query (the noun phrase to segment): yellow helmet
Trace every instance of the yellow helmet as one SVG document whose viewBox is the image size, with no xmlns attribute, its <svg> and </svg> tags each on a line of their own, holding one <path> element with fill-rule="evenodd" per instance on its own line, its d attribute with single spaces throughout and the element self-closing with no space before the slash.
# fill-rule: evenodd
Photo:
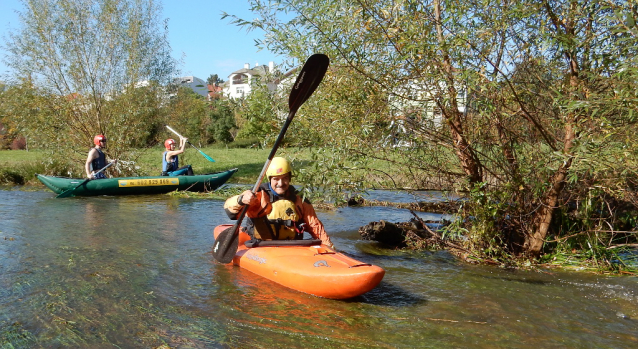
<svg viewBox="0 0 638 349">
<path fill-rule="evenodd" d="M 270 177 L 283 175 L 287 173 L 292 173 L 292 169 L 290 164 L 285 158 L 279 157 L 274 157 L 271 162 L 267 170 L 266 175 L 270 181 Z"/>
</svg>

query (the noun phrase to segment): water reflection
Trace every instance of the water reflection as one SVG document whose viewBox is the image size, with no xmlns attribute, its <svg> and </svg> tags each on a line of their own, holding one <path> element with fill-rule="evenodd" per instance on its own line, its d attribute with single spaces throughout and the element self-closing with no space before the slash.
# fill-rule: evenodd
<svg viewBox="0 0 638 349">
<path fill-rule="evenodd" d="M 18 348 L 96 347 L 195 348 L 289 347 L 294 348 L 534 348 L 538 347 L 621 348 L 634 346 L 638 338 L 638 288 L 635 278 L 549 271 L 545 273 L 506 270 L 460 263 L 447 252 L 391 251 L 373 242 L 359 240 L 357 228 L 380 218 L 393 222 L 410 219 L 410 212 L 391 208 L 349 208 L 319 213 L 339 250 L 357 259 L 382 266 L 387 273 L 380 285 L 369 293 L 347 301 L 327 300 L 293 291 L 234 266 L 216 264 L 210 253 L 213 226 L 228 222 L 220 201 L 173 198 L 167 196 L 107 197 L 56 199 L 48 192 L 0 191 L 0 343 Z M 423 220 L 437 215 L 423 213 Z"/>
</svg>

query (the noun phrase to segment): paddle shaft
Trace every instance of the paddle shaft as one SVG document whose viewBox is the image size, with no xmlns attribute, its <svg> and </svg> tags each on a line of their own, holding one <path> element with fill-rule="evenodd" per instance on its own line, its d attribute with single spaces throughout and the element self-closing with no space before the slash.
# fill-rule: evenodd
<svg viewBox="0 0 638 349">
<path fill-rule="evenodd" d="M 267 171 L 267 170 L 279 147 L 296 112 L 296 110 L 291 110 L 288 117 L 277 138 L 260 174 L 252 190 L 253 193 L 256 193 Z M 245 205 L 238 216 L 233 228 L 234 233 L 237 234 L 239 226 L 240 226 L 245 216 L 246 212 L 248 208 L 248 205 Z"/>
<path fill-rule="evenodd" d="M 62 198 L 66 197 L 75 190 L 86 183 L 92 179 L 88 178 L 81 183 L 75 187 L 64 192 L 55 197 L 58 198 Z M 105 166 L 101 169 L 94 173 L 94 176 L 102 172 L 115 163 L 111 162 Z"/>
<path fill-rule="evenodd" d="M 182 136 L 177 132 L 169 126 L 167 125 L 165 125 L 165 127 L 177 135 L 178 137 L 183 138 L 185 138 Z M 189 141 L 187 140 L 186 142 L 194 148 L 198 150 L 198 151 L 202 151 L 196 147 Z"/>
<path fill-rule="evenodd" d="M 308 59 L 296 80 L 289 98 L 289 114 L 276 140 L 265 164 L 253 189 L 253 194 L 257 191 L 262 181 L 269 166 L 277 151 L 279 146 L 282 142 L 288 128 L 300 106 L 310 97 L 322 80 L 329 65 L 329 61 L 328 57 L 322 54 L 315 54 Z M 308 69 L 307 66 L 317 69 Z"/>
<path fill-rule="evenodd" d="M 320 83 L 327 70 L 329 63 L 329 59 L 326 55 L 320 54 L 315 54 L 306 61 L 293 86 L 289 99 L 289 106 L 290 112 L 276 140 L 265 164 L 251 192 L 256 193 L 275 154 L 284 137 L 287 130 L 298 109 L 309 97 L 314 91 Z M 236 219 L 235 223 L 231 229 L 231 233 L 220 234 L 215 242 L 213 249 L 213 256 L 219 261 L 223 263 L 230 263 L 237 249 L 236 239 L 238 239 L 239 230 L 248 208 L 246 204 L 240 212 Z M 234 251 L 228 251 L 232 244 Z"/>
</svg>

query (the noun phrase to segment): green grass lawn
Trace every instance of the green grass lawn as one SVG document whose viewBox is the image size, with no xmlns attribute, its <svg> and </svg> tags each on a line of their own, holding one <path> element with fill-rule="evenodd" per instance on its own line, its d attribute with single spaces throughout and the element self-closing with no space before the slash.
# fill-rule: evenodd
<svg viewBox="0 0 638 349">
<path fill-rule="evenodd" d="M 40 182 L 36 179 L 35 174 L 42 174 L 81 178 L 85 176 L 84 171 L 85 153 L 70 153 L 64 162 L 50 160 L 48 154 L 41 150 L 0 150 L 0 184 L 11 185 L 22 185 L 27 184 L 41 186 Z M 234 168 L 240 169 L 228 182 L 235 184 L 254 184 L 260 173 L 272 149 L 248 148 L 237 148 L 220 145 L 200 148 L 202 152 L 213 158 L 216 162 L 210 162 L 196 149 L 187 145 L 185 153 L 180 155 L 180 166 L 191 165 L 195 174 L 204 174 L 223 171 Z M 165 150 L 163 146 L 159 145 L 152 148 L 131 150 L 124 155 L 118 157 L 119 163 L 117 167 L 108 170 L 108 175 L 114 177 L 131 176 L 156 176 L 161 175 L 162 155 Z M 368 170 L 368 175 L 375 183 L 374 188 L 382 188 L 411 187 L 411 178 L 405 176 L 403 169 L 388 162 L 373 159 L 369 165 L 372 170 Z M 276 156 L 280 156 L 290 159 L 295 159 L 295 170 L 308 166 L 312 158 L 312 148 L 305 148 L 288 147 L 278 149 Z"/>
<path fill-rule="evenodd" d="M 234 168 L 240 169 L 227 183 L 254 185 L 271 151 L 270 148 L 238 148 L 231 146 L 230 148 L 222 145 L 199 148 L 203 153 L 213 158 L 215 162 L 208 161 L 197 149 L 188 145 L 184 153 L 180 155 L 180 166 L 191 165 L 195 174 L 205 174 L 223 171 Z M 40 182 L 36 179 L 35 174 L 42 174 L 81 178 L 85 176 L 84 172 L 85 154 L 78 152 L 69 154 L 65 160 L 51 161 L 48 154 L 41 150 L 0 150 L 0 184 L 17 185 L 31 184 L 39 186 Z M 152 148 L 132 150 L 118 157 L 119 163 L 117 167 L 109 169 L 107 174 L 112 177 L 132 176 L 156 176 L 161 175 L 162 155 L 165 150 L 163 146 L 159 145 Z M 376 188 L 411 187 L 411 178 L 407 177 L 401 167 L 388 162 L 372 159 L 369 165 L 372 170 L 365 170 Z M 276 155 L 295 160 L 294 166 L 297 171 L 311 163 L 313 149 L 309 148 L 285 147 L 279 148 Z M 345 171 L 343 175 L 348 175 Z"/>
<path fill-rule="evenodd" d="M 204 153 L 214 159 L 216 162 L 210 162 L 193 147 L 188 146 L 184 154 L 180 155 L 180 166 L 190 164 L 196 174 L 202 174 L 222 171 L 233 168 L 237 168 L 240 170 L 230 179 L 229 183 L 254 184 L 262 169 L 270 153 L 271 149 L 243 148 L 224 148 L 216 147 L 198 148 Z M 136 160 L 136 164 L 149 175 L 159 175 L 161 171 L 163 149 L 148 149 L 140 152 L 140 157 Z M 292 156 L 297 159 L 310 159 L 310 151 L 306 149 L 289 148 L 279 150 L 276 156 L 281 156 L 289 158 Z"/>
<path fill-rule="evenodd" d="M 36 151 L 14 150 L 0 150 L 0 165 L 16 165 L 21 164 L 27 162 L 33 162 L 38 161 L 42 159 L 44 155 L 41 151 L 35 150 Z"/>
<path fill-rule="evenodd" d="M 211 147 L 199 148 L 203 152 L 213 158 L 216 162 L 210 162 L 193 147 L 188 146 L 184 154 L 180 155 L 180 166 L 190 164 L 196 174 L 202 174 L 222 171 L 234 168 L 240 169 L 229 181 L 229 183 L 254 184 L 262 169 L 272 149 Z M 11 184 L 40 184 L 35 177 L 36 173 L 68 176 L 67 172 L 71 171 L 73 177 L 83 176 L 83 168 L 84 164 L 81 160 L 77 160 L 71 165 L 63 165 L 53 166 L 43 164 L 48 157 L 45 152 L 37 150 L 26 151 L 22 150 L 0 150 L 0 183 Z M 139 175 L 153 176 L 161 174 L 161 159 L 164 149 L 159 147 L 144 149 L 133 152 L 130 158 L 120 158 L 121 166 L 135 167 Z M 310 159 L 310 151 L 305 149 L 290 148 L 278 150 L 277 155 L 290 158 L 293 153 L 295 158 Z"/>
</svg>

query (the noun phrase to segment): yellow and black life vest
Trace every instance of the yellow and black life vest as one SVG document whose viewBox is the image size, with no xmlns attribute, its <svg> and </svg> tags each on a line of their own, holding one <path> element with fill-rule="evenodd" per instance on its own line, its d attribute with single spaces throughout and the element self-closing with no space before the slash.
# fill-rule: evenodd
<svg viewBox="0 0 638 349">
<path fill-rule="evenodd" d="M 272 212 L 262 219 L 254 219 L 254 238 L 262 240 L 288 240 L 295 239 L 297 232 L 297 223 L 299 222 L 300 218 L 294 202 L 288 199 L 284 198 L 272 202 Z"/>
</svg>

